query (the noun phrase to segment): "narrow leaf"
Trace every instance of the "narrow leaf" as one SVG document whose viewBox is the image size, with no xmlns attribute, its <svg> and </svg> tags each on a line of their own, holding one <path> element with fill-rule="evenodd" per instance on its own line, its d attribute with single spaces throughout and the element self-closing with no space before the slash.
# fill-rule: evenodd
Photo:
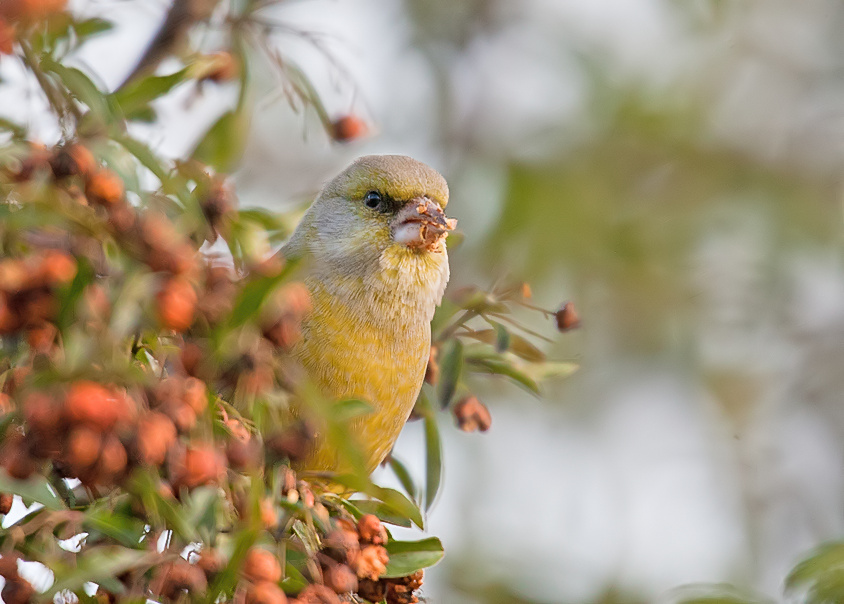
<svg viewBox="0 0 844 604">
<path fill-rule="evenodd" d="M 438 385 L 438 396 L 441 407 L 445 408 L 450 404 L 457 386 L 461 378 L 463 367 L 463 345 L 458 339 L 452 339 L 447 342 L 442 355 L 440 365 L 441 373 Z"/>
<path fill-rule="evenodd" d="M 482 373 L 498 374 L 509 378 L 516 384 L 523 387 L 535 395 L 539 395 L 539 388 L 535 380 L 534 380 L 523 372 L 504 360 L 474 358 L 470 360 L 470 365 L 474 371 Z"/>
<path fill-rule="evenodd" d="M 393 456 L 390 456 L 388 462 L 395 475 L 410 498 L 415 500 L 417 495 L 416 487 L 408 470 L 403 463 Z"/>
<path fill-rule="evenodd" d="M 147 107 L 149 103 L 166 94 L 172 89 L 185 81 L 187 68 L 184 68 L 174 73 L 162 76 L 150 76 L 131 82 L 111 95 L 114 101 L 119 105 L 125 116 L 130 117 L 135 113 Z"/>
<path fill-rule="evenodd" d="M 62 510 L 66 509 L 64 503 L 61 499 L 55 492 L 44 477 L 38 476 L 34 476 L 25 480 L 20 480 L 12 478 L 4 471 L 0 471 L 0 492 L 13 494 L 21 496 L 24 500 L 33 501 L 41 504 L 51 510 Z"/>
</svg>

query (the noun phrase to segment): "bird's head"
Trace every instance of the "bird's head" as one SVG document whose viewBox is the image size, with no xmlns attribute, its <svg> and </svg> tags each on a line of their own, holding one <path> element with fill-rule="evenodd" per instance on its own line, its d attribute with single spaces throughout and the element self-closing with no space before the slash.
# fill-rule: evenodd
<svg viewBox="0 0 844 604">
<path fill-rule="evenodd" d="M 295 255 L 310 255 L 325 268 L 347 276 L 365 276 L 377 270 L 389 270 L 391 266 L 401 265 L 415 271 L 424 270 L 447 277 L 447 261 L 444 239 L 454 227 L 457 220 L 446 218 L 444 211 L 449 196 L 447 182 L 435 169 L 408 157 L 399 155 L 371 155 L 359 158 L 325 186 L 306 215 L 284 252 Z"/>
</svg>

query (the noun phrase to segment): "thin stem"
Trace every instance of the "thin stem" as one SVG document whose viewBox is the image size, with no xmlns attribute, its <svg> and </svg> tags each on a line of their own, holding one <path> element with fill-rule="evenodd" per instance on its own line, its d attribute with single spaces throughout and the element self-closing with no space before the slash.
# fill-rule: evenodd
<svg viewBox="0 0 844 604">
<path fill-rule="evenodd" d="M 22 39 L 19 43 L 23 52 L 23 61 L 25 65 L 34 75 L 48 102 L 59 118 L 61 124 L 64 130 L 68 116 L 72 114 L 78 120 L 80 116 L 78 110 L 71 101 L 64 97 L 49 79 L 41 68 L 40 63 L 30 45 Z"/>
<path fill-rule="evenodd" d="M 461 316 L 453 323 L 445 328 L 438 336 L 436 339 L 437 342 L 441 342 L 454 335 L 457 329 L 473 318 L 478 315 L 477 311 L 469 309 L 471 310 L 465 310 Z"/>
</svg>

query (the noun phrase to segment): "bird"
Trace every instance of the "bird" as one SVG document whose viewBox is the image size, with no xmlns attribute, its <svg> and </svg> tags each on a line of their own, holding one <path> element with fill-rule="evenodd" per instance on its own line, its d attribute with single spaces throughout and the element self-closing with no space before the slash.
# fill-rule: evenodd
<svg viewBox="0 0 844 604">
<path fill-rule="evenodd" d="M 423 163 L 403 155 L 368 155 L 359 158 L 324 186 L 281 251 L 287 259 L 308 259 L 304 283 L 310 293 L 312 309 L 301 322 L 302 337 L 290 352 L 322 395 L 335 400 L 359 398 L 371 406 L 371 412 L 350 420 L 349 432 L 362 455 L 366 472 L 370 473 L 387 457 L 411 412 L 421 388 L 430 353 L 432 316 L 444 295 L 450 272 L 445 239 L 458 222 L 443 213 L 450 197 L 447 182 L 439 172 Z M 317 435 L 314 447 L 302 468 L 315 472 L 342 472 L 346 463 L 323 435 Z"/>
</svg>

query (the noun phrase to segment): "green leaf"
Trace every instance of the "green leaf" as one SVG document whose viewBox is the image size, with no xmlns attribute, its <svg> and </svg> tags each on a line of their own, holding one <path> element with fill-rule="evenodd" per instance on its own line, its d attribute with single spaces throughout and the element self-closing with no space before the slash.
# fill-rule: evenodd
<svg viewBox="0 0 844 604">
<path fill-rule="evenodd" d="M 197 145 L 191 155 L 195 159 L 208 165 L 220 172 L 229 172 L 233 170 L 239 161 L 245 148 L 249 127 L 249 120 L 244 110 L 225 112 L 211 127 Z"/>
<path fill-rule="evenodd" d="M 65 510 L 66 506 L 59 496 L 55 492 L 44 477 L 40 476 L 34 476 L 25 480 L 19 480 L 11 477 L 4 471 L 0 471 L 0 492 L 9 493 L 21 496 L 24 500 L 33 501 L 42 504 L 46 508 L 52 510 Z"/>
<path fill-rule="evenodd" d="M 361 514 L 373 514 L 383 521 L 383 522 L 407 528 L 411 528 L 412 524 L 410 520 L 404 516 L 398 515 L 390 508 L 381 502 L 370 500 L 352 500 L 350 503 L 354 505 Z"/>
<path fill-rule="evenodd" d="M 96 540 L 92 533 L 98 532 L 113 539 L 124 546 L 136 549 L 142 547 L 141 540 L 146 532 L 144 522 L 140 520 L 115 513 L 103 507 L 88 510 L 83 526 L 92 534 L 90 541 Z"/>
<path fill-rule="evenodd" d="M 511 340 L 511 335 L 502 324 L 493 322 L 495 333 L 495 350 L 500 353 L 506 351 L 510 348 Z"/>
<path fill-rule="evenodd" d="M 27 133 L 25 128 L 10 120 L 6 118 L 0 118 L 0 130 L 11 132 L 15 137 L 20 138 L 25 138 Z"/>
<path fill-rule="evenodd" d="M 82 589 L 86 582 L 100 583 L 137 566 L 145 564 L 151 564 L 160 557 L 157 553 L 131 549 L 115 546 L 105 546 L 94 548 L 86 548 L 84 556 L 77 556 L 75 567 L 52 568 L 57 578 L 46 594 L 39 599 L 46 601 L 51 601 L 54 595 L 64 590 L 75 592 Z"/>
<path fill-rule="evenodd" d="M 185 82 L 188 69 L 184 68 L 171 74 L 162 76 L 150 76 L 137 80 L 133 80 L 124 87 L 111 94 L 112 99 L 118 104 L 127 118 L 131 118 L 136 113 L 148 107 L 149 103 L 166 94 L 180 84 Z"/>
<path fill-rule="evenodd" d="M 309 584 L 307 580 L 300 570 L 290 562 L 288 561 L 285 566 L 285 577 L 282 579 L 281 586 L 284 591 L 290 593 L 297 593 L 305 588 Z"/>
<path fill-rule="evenodd" d="M 61 331 L 66 330 L 70 325 L 76 311 L 76 307 L 83 293 L 86 286 L 91 283 L 94 277 L 94 271 L 88 261 L 83 260 L 77 263 L 77 272 L 71 283 L 65 288 L 58 292 L 59 308 L 58 316 L 56 320 L 57 325 Z"/>
<path fill-rule="evenodd" d="M 440 540 L 434 536 L 422 540 L 413 542 L 401 541 L 390 541 L 385 546 L 389 555 L 389 560 L 386 571 L 382 577 L 387 578 L 395 578 L 407 576 L 416 572 L 434 565 L 444 556 L 444 551 Z"/>
<path fill-rule="evenodd" d="M 426 512 L 432 505 L 435 500 L 441 484 L 443 463 L 442 462 L 442 447 L 436 415 L 428 397 L 421 391 L 415 407 L 423 417 L 424 425 L 426 456 L 425 508 Z"/>
<path fill-rule="evenodd" d="M 147 511 L 151 516 L 151 522 L 159 522 L 171 529 L 179 536 L 188 541 L 197 541 L 197 533 L 194 525 L 189 522 L 185 515 L 184 508 L 179 505 L 174 505 L 173 501 L 164 498 L 158 491 L 157 480 L 148 472 L 136 472 L 132 480 L 128 485 L 128 490 L 137 496 L 141 498 Z"/>
<path fill-rule="evenodd" d="M 97 18 L 90 18 L 85 20 L 72 22 L 72 27 L 77 37 L 83 40 L 95 35 L 111 30 L 113 27 L 113 23 L 103 19 Z"/>
<path fill-rule="evenodd" d="M 538 382 L 548 379 L 555 378 L 568 377 L 579 369 L 579 364 L 568 362 L 556 362 L 550 361 L 541 363 L 533 363 L 522 367 L 521 370 L 525 375 Z"/>
<path fill-rule="evenodd" d="M 834 570 L 844 570 L 844 542 L 834 542 L 822 545 L 815 550 L 810 556 L 798 564 L 786 577 L 785 584 L 787 590 L 803 587 L 820 579 L 824 574 Z"/>
<path fill-rule="evenodd" d="M 127 135 L 122 135 L 113 133 L 112 138 L 122 146 L 127 151 L 132 155 L 145 167 L 157 177 L 162 184 L 166 184 L 171 180 L 169 172 L 164 166 L 162 162 L 148 146 L 141 142 Z"/>
<path fill-rule="evenodd" d="M 113 117 L 106 97 L 86 74 L 77 68 L 67 67 L 46 56 L 42 61 L 42 68 L 57 75 L 76 99 L 90 108 L 93 114 L 105 123 L 109 123 Z"/>
<path fill-rule="evenodd" d="M 467 336 L 495 346 L 496 351 L 500 353 L 508 351 L 525 360 L 532 363 L 539 363 L 545 361 L 546 355 L 533 344 L 525 338 L 517 334 L 508 332 L 501 324 L 494 322 L 490 322 L 496 327 L 492 329 L 479 330 L 467 334 Z M 502 333 L 507 334 L 506 340 Z"/>
<path fill-rule="evenodd" d="M 355 418 L 372 413 L 374 410 L 372 406 L 364 401 L 357 399 L 345 399 L 330 404 L 330 412 L 332 420 L 338 422 L 347 422 Z"/>
<path fill-rule="evenodd" d="M 220 498 L 218 489 L 211 487 L 201 487 L 191 491 L 188 501 L 182 508 L 187 508 L 187 513 L 186 520 L 191 526 L 198 527 L 209 526 L 213 528 L 216 524 L 216 514 Z"/>
<path fill-rule="evenodd" d="M 376 485 L 370 481 L 368 477 L 351 474 L 341 474 L 333 477 L 332 481 L 379 500 L 398 514 L 410 520 L 419 528 L 424 529 L 424 522 L 421 511 L 417 505 L 397 490 Z"/>
<path fill-rule="evenodd" d="M 417 495 L 416 487 L 412 478 L 408 470 L 404 464 L 395 457 L 391 455 L 388 462 L 395 475 L 410 498 L 415 500 Z"/>
<path fill-rule="evenodd" d="M 441 407 L 445 408 L 450 404 L 462 375 L 463 367 L 463 345 L 458 339 L 453 339 L 448 341 L 445 345 L 440 364 L 441 373 L 438 385 L 438 396 Z"/>
<path fill-rule="evenodd" d="M 232 311 L 229 323 L 229 328 L 235 328 L 242 325 L 259 312 L 263 304 L 269 296 L 286 278 L 291 268 L 291 263 L 288 263 L 280 274 L 268 277 L 261 278 L 246 284 L 241 291 Z"/>
<path fill-rule="evenodd" d="M 469 364 L 475 372 L 501 375 L 510 378 L 513 382 L 536 395 L 540 394 L 537 382 L 522 371 L 503 359 L 471 358 Z"/>
</svg>

